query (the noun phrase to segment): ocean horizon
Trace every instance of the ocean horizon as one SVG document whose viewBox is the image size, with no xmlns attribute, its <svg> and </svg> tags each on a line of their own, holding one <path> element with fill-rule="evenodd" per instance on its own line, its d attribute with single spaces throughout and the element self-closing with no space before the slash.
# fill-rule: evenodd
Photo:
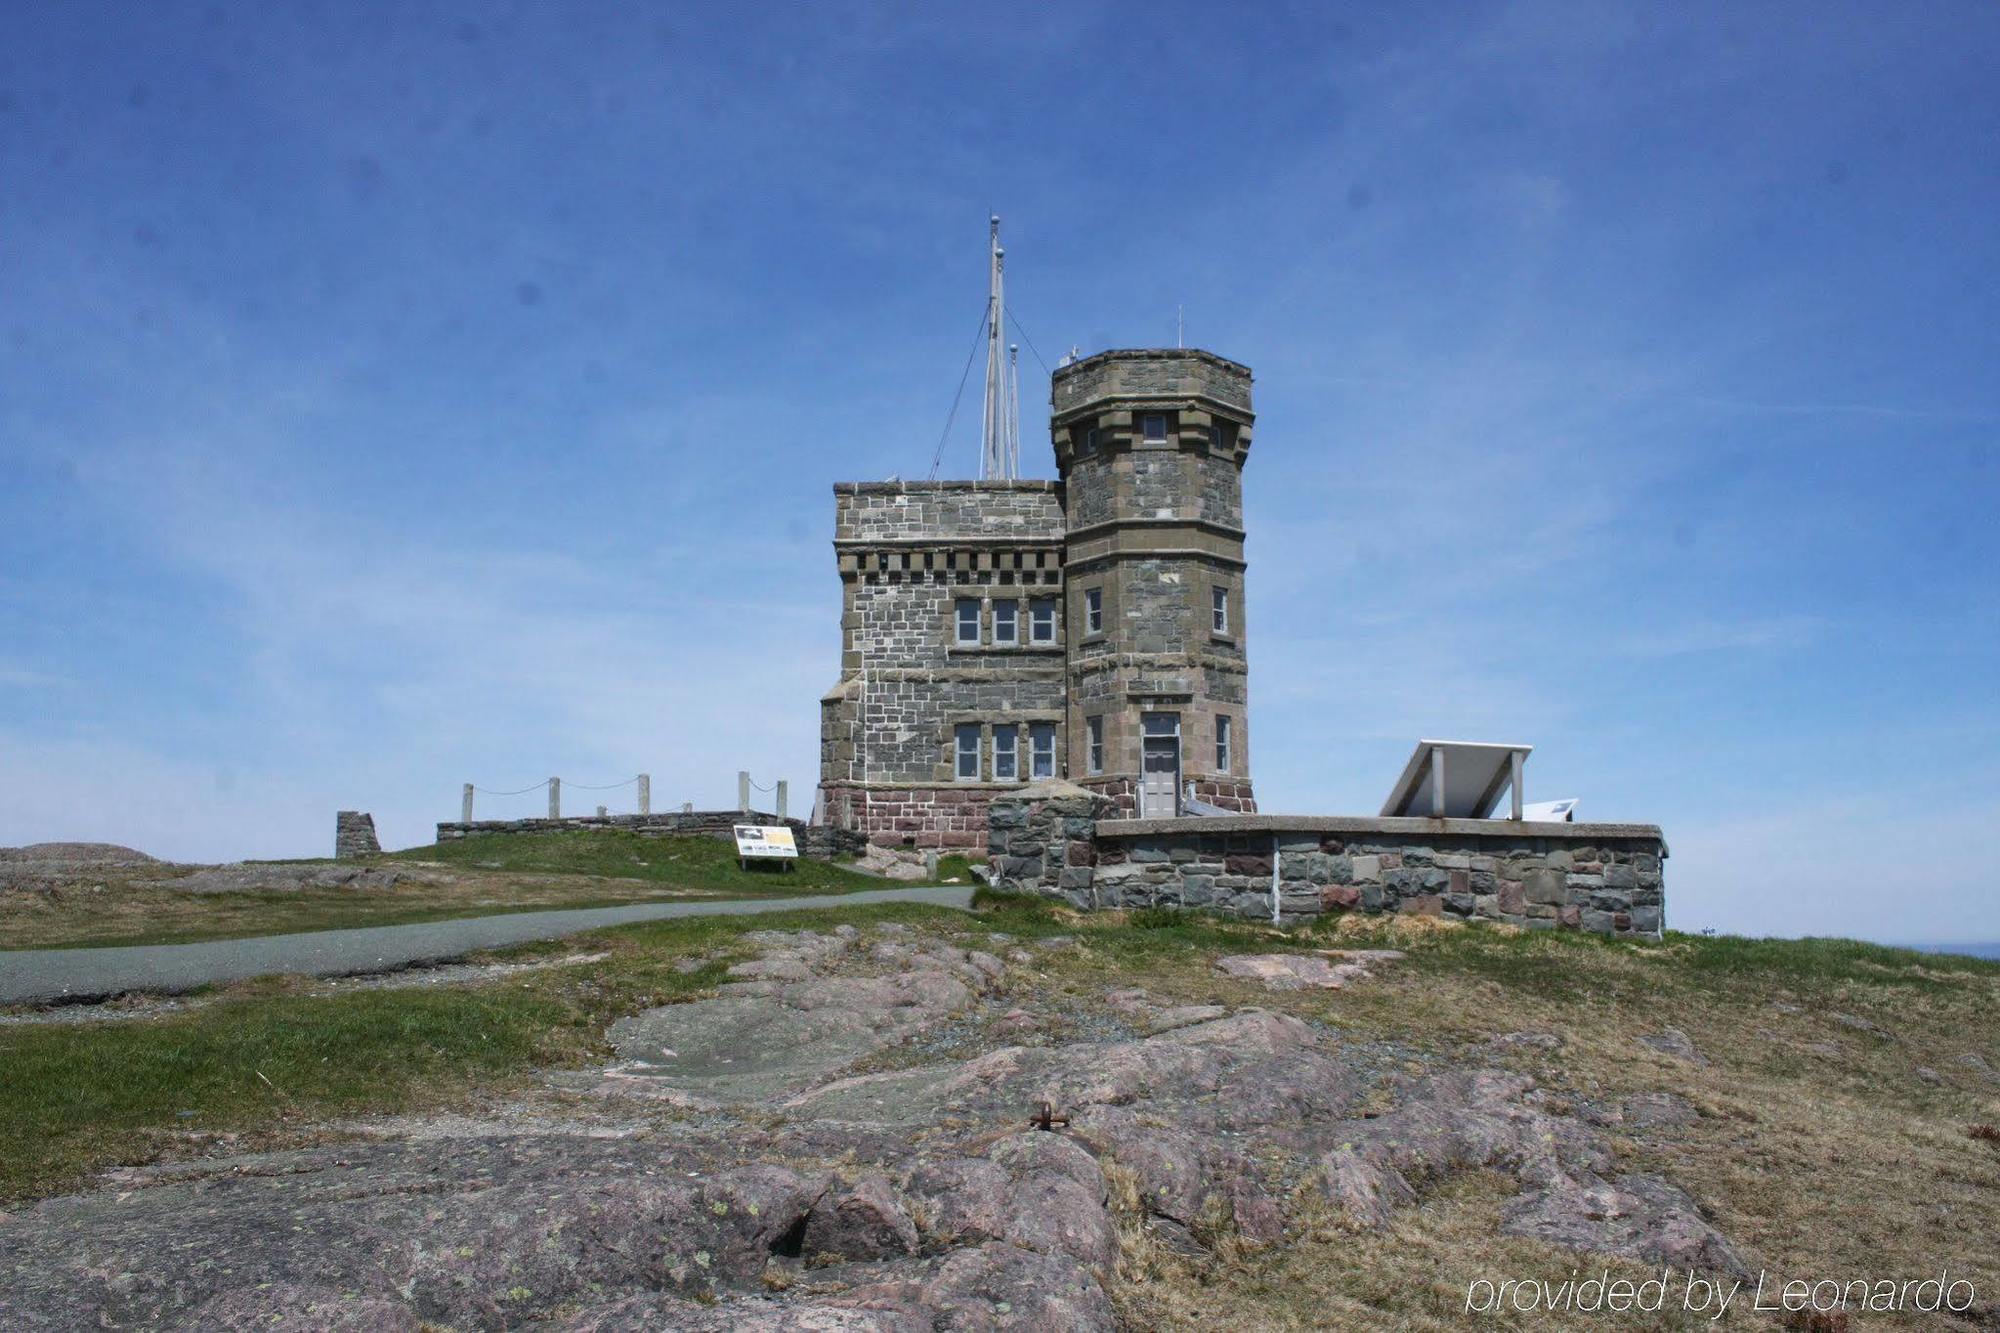
<svg viewBox="0 0 2000 1333">
<path fill-rule="evenodd" d="M 1897 946 L 1916 949 L 1924 952 L 1961 954 L 1988 959 L 2000 959 L 2000 941 L 1974 943 L 1919 943 Z"/>
</svg>

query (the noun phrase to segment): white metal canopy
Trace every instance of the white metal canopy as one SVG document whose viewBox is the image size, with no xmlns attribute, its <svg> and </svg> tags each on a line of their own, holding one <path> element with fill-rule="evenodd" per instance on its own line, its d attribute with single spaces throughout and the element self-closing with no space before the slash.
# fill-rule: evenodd
<svg viewBox="0 0 2000 1333">
<path fill-rule="evenodd" d="M 1512 790 L 1511 817 L 1519 821 L 1523 816 L 1522 769 L 1533 746 L 1424 739 L 1419 742 L 1379 813 L 1386 818 L 1403 816 L 1482 819 L 1490 817 L 1503 791 Z"/>
</svg>

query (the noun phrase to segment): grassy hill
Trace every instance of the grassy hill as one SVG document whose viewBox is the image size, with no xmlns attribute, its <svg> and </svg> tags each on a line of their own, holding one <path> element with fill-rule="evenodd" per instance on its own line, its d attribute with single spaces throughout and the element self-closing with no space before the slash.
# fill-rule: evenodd
<svg viewBox="0 0 2000 1333">
<path fill-rule="evenodd" d="M 609 1024 L 649 1006 L 711 994 L 731 962 L 758 954 L 756 931 L 897 923 L 1000 954 L 1053 935 L 1073 941 L 1010 970 L 1009 993 L 1063 1013 L 1086 1034 L 1105 1021 L 1107 995 L 1138 985 L 1165 1003 L 1252 1005 L 1298 1015 L 1369 1059 L 1400 1066 L 1493 1066 L 1530 1074 L 1552 1111 L 1603 1114 L 1620 1169 L 1656 1173 L 1686 1188 L 1717 1227 L 1778 1278 L 1931 1277 L 1942 1264 L 1976 1283 L 1984 1304 L 2000 1290 L 2000 962 L 1827 939 L 1784 941 L 1670 934 L 1660 943 L 1347 915 L 1296 931 L 1166 912 L 1078 916 L 1040 901 L 985 894 L 975 915 L 914 906 L 859 906 L 757 919 L 706 918 L 632 925 L 508 952 L 510 962 L 570 961 L 463 984 L 335 993 L 298 981 L 231 987 L 176 1010 L 125 1021 L 0 1027 L 0 1207 L 76 1187 L 110 1165 L 325 1142 L 349 1116 L 441 1111 L 488 1115 L 512 1097 L 541 1098 L 542 1114 L 593 1115 L 590 1101 L 550 1102 L 549 1071 L 603 1065 Z M 1501 1235 L 1497 1224 L 1513 1187 L 1503 1173 L 1471 1171 L 1434 1184 L 1387 1232 L 1354 1233 L 1332 1224 L 1274 1248 L 1194 1263 L 1167 1251 L 1133 1253 L 1121 1268 L 1121 1302 L 1141 1326 L 1456 1328 L 1468 1276 L 1506 1272 L 1559 1277 L 1596 1261 Z M 1221 953 L 1394 946 L 1405 960 L 1341 991 L 1267 992 L 1214 971 Z M 702 848 L 679 863 L 602 845 L 593 865 L 661 872 L 673 884 L 729 882 Z M 1634 1098 L 1671 1098 L 1683 1118 L 1662 1129 L 1615 1119 Z M 567 853 L 525 847 L 500 856 L 514 865 Z M 1497 1327 L 1600 1326 L 1586 1321 L 1500 1320 Z M 1733 1314 L 1720 1327 L 1773 1327 Z"/>
<path fill-rule="evenodd" d="M 713 898 L 751 898 L 851 892 L 884 886 L 884 881 L 844 866 L 803 858 L 786 868 L 774 864 L 741 869 L 730 842 L 706 837 L 646 838 L 621 830 L 583 830 L 532 834 L 487 834 L 356 861 L 312 860 L 248 864 L 241 875 L 252 886 L 219 892 L 193 891 L 206 877 L 197 868 L 163 865 L 91 869 L 66 882 L 30 889 L 0 890 L 0 950 L 164 943 L 415 922 L 520 911 Z M 398 871 L 398 882 L 315 887 L 310 882 L 319 871 Z"/>
</svg>

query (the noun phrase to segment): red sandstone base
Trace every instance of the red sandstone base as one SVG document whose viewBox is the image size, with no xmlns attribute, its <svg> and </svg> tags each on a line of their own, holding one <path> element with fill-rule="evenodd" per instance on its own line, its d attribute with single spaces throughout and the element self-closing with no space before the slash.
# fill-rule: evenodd
<svg viewBox="0 0 2000 1333">
<path fill-rule="evenodd" d="M 821 819 L 834 827 L 860 831 L 876 846 L 950 850 L 968 849 L 983 853 L 987 844 L 988 806 L 992 800 L 1019 791 L 1017 786 L 978 785 L 905 788 L 871 788 L 838 784 L 821 789 Z M 1256 806 L 1250 783 L 1196 779 L 1192 785 L 1195 798 L 1234 813 L 1255 814 Z M 1137 784 L 1130 778 L 1086 779 L 1077 784 L 1115 801 L 1125 817 L 1137 817 Z"/>
</svg>

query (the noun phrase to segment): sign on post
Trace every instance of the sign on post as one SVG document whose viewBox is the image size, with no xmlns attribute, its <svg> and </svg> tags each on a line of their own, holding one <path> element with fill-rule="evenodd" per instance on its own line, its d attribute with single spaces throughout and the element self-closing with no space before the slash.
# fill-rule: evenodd
<svg viewBox="0 0 2000 1333">
<path fill-rule="evenodd" d="M 733 831 L 741 865 L 747 870 L 749 862 L 762 860 L 795 861 L 799 855 L 792 828 L 783 826 L 734 825 Z"/>
</svg>

